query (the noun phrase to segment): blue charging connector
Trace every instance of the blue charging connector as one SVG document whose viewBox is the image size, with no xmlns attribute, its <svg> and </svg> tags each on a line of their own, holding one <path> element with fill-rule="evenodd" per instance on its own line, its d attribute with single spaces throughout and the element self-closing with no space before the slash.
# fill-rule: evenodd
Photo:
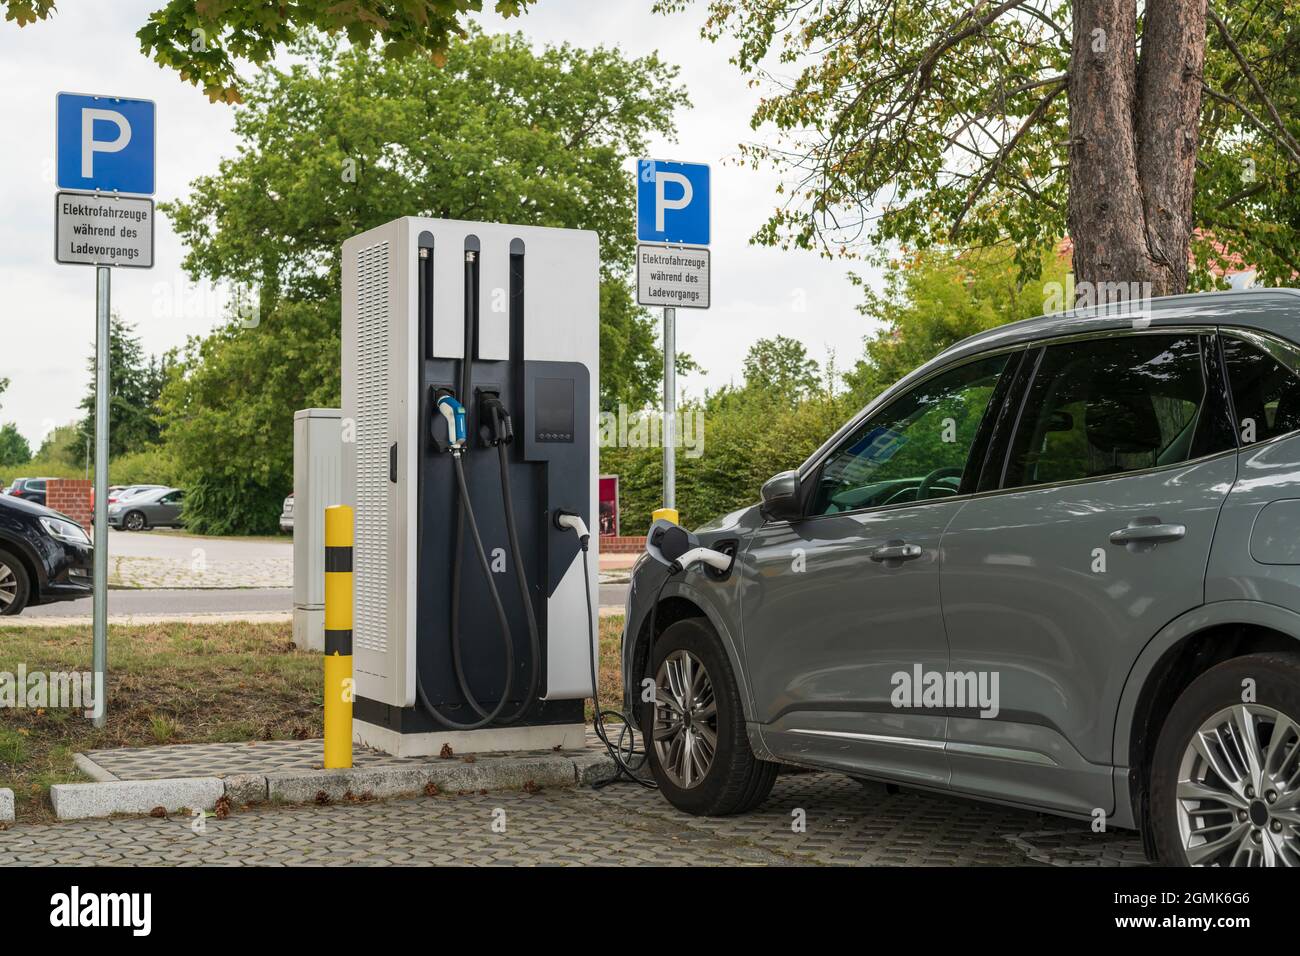
<svg viewBox="0 0 1300 956">
<path fill-rule="evenodd" d="M 449 445 L 452 451 L 458 454 L 464 446 L 467 438 L 466 412 L 463 404 L 450 395 L 444 395 L 438 399 L 437 406 L 439 411 L 447 421 Z"/>
</svg>

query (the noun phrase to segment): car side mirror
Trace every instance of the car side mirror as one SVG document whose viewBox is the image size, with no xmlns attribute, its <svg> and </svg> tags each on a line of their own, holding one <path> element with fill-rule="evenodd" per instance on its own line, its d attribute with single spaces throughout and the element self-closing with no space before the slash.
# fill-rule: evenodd
<svg viewBox="0 0 1300 956">
<path fill-rule="evenodd" d="M 798 472 L 793 470 L 778 473 L 762 485 L 760 511 L 766 519 L 796 521 L 802 517 L 801 484 Z"/>
</svg>

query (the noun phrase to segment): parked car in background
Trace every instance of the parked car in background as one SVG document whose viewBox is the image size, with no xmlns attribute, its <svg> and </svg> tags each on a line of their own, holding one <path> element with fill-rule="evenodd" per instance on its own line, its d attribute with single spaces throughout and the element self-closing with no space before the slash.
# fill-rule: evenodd
<svg viewBox="0 0 1300 956">
<path fill-rule="evenodd" d="M 86 596 L 92 589 L 92 545 L 83 528 L 68 517 L 18 496 L 0 495 L 0 615 L 9 616 L 19 614 L 25 607 Z"/>
<path fill-rule="evenodd" d="M 46 505 L 47 483 L 50 478 L 16 478 L 4 494 L 40 505 Z"/>
<path fill-rule="evenodd" d="M 115 503 L 145 492 L 168 490 L 170 486 L 155 484 L 134 484 L 134 485 L 110 487 L 108 501 L 110 506 Z"/>
<path fill-rule="evenodd" d="M 181 527 L 184 491 L 173 488 L 162 487 L 122 497 L 108 508 L 109 526 L 130 531 L 140 531 L 155 527 Z"/>
<path fill-rule="evenodd" d="M 284 500 L 282 513 L 279 520 L 279 524 L 281 531 L 291 533 L 294 529 L 294 494 L 290 493 Z"/>
</svg>

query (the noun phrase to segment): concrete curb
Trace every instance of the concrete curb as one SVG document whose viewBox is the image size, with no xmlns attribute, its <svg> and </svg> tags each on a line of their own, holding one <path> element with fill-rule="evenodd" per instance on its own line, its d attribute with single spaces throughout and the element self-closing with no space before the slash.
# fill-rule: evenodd
<svg viewBox="0 0 1300 956">
<path fill-rule="evenodd" d="M 0 788 L 0 823 L 12 823 L 15 819 L 15 800 L 13 790 L 6 788 Z"/>
<path fill-rule="evenodd" d="M 416 764 L 409 766 L 276 773 L 267 775 L 267 798 L 273 802 L 300 803 L 319 801 L 322 793 L 327 800 L 345 799 L 348 795 L 378 799 L 423 793 L 430 783 L 441 793 L 486 790 L 513 790 L 552 787 L 572 787 L 579 784 L 578 758 L 556 755 L 550 756 L 492 757 L 470 763 L 460 760 Z"/>
<path fill-rule="evenodd" d="M 73 759 L 76 769 L 96 782 L 116 782 L 119 778 L 82 753 L 75 753 Z"/>
<path fill-rule="evenodd" d="M 196 809 L 211 810 L 224 792 L 223 780 L 213 777 L 200 777 L 139 781 L 118 781 L 72 784 L 57 784 L 50 787 L 50 798 L 56 817 L 61 820 L 75 820 L 107 817 L 116 814 L 148 814 L 159 806 L 169 813 Z"/>
<path fill-rule="evenodd" d="M 172 813 L 184 808 L 211 810 L 222 796 L 233 806 L 271 802 L 282 803 L 332 802 L 353 799 L 380 799 L 423 794 L 431 783 L 439 793 L 449 794 L 485 790 L 525 790 L 596 785 L 616 776 L 616 766 L 604 751 L 590 750 L 582 753 L 510 756 L 487 756 L 468 762 L 462 759 L 434 760 L 395 766 L 364 767 L 341 770 L 315 770 L 233 774 L 224 778 L 204 777 L 149 780 L 120 780 L 86 756 L 77 753 L 75 760 L 82 772 L 97 778 L 97 783 L 53 785 L 49 793 L 56 817 L 65 820 L 105 817 L 115 814 L 147 814 L 159 806 Z"/>
</svg>

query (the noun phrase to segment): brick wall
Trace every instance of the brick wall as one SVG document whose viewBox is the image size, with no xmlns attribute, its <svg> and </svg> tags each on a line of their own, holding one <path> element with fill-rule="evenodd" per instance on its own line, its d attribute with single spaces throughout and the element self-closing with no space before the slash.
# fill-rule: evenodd
<svg viewBox="0 0 1300 956">
<path fill-rule="evenodd" d="M 92 526 L 93 511 L 92 500 L 92 481 L 84 479 L 50 479 L 47 484 L 47 506 L 66 515 L 79 523 L 89 533 Z"/>
<path fill-rule="evenodd" d="M 637 553 L 645 549 L 646 536 L 601 536 L 599 546 L 602 553 Z"/>
</svg>

